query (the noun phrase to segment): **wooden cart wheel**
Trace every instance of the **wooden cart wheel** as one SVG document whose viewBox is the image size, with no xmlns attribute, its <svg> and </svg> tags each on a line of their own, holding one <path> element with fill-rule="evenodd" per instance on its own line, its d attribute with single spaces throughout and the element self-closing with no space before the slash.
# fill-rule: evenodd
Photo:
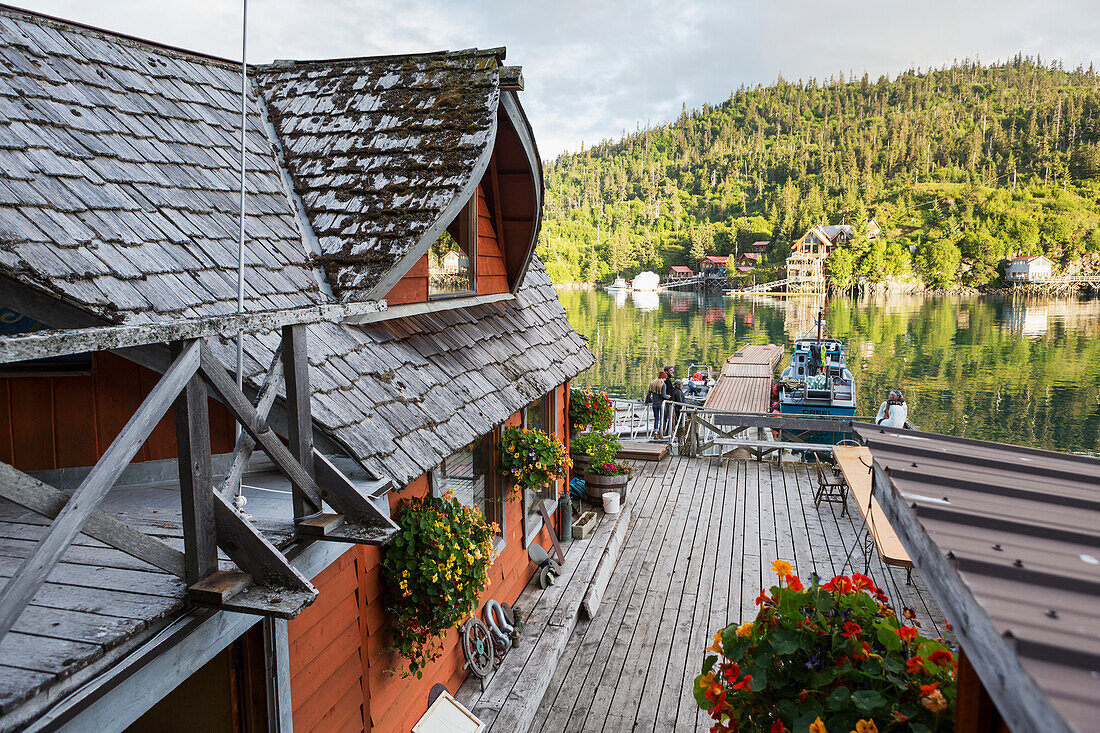
<svg viewBox="0 0 1100 733">
<path fill-rule="evenodd" d="M 484 678 L 490 674 L 494 666 L 494 659 L 493 642 L 489 631 L 485 624 L 478 619 L 470 617 L 460 628 L 463 652 L 466 660 L 465 666 L 480 678 Z"/>
</svg>

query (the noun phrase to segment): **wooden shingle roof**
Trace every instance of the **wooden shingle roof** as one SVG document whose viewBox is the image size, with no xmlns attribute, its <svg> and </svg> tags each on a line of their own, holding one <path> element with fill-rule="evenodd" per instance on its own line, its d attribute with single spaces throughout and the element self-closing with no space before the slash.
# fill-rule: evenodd
<svg viewBox="0 0 1100 733">
<path fill-rule="evenodd" d="M 139 323 L 235 312 L 240 69 L 226 63 L 0 7 L 0 194 L 0 273 L 110 322 Z M 400 265 L 402 254 L 445 211 L 466 181 L 479 182 L 478 160 L 493 152 L 501 50 L 302 64 L 270 68 L 260 78 L 279 127 L 276 142 L 289 158 L 295 192 L 285 190 L 283 170 L 267 133 L 262 100 L 250 94 L 248 112 L 248 217 L 246 310 L 273 310 L 325 301 L 309 246 L 303 242 L 292 194 L 301 193 L 312 223 L 329 254 L 321 258 L 338 294 L 358 298 L 383 274 Z M 324 322 L 309 327 L 314 422 L 375 475 L 407 483 L 529 402 L 589 367 L 595 361 L 569 322 L 537 257 L 510 302 L 417 316 L 366 327 Z M 270 363 L 279 336 L 277 332 L 245 339 L 245 371 L 255 387 Z M 354 235 L 336 203 L 359 214 Z M 232 364 L 231 346 L 222 343 L 220 357 Z"/>
<path fill-rule="evenodd" d="M 413 251 L 413 260 L 424 253 L 414 249 L 427 236 L 433 241 L 439 232 L 432 229 L 450 206 L 461 206 L 483 174 L 495 139 L 502 49 L 476 50 L 305 63 L 281 62 L 260 68 L 257 77 L 284 149 L 285 159 L 321 247 L 320 257 L 337 296 L 344 300 L 385 296 L 372 291 L 381 278 Z"/>
</svg>

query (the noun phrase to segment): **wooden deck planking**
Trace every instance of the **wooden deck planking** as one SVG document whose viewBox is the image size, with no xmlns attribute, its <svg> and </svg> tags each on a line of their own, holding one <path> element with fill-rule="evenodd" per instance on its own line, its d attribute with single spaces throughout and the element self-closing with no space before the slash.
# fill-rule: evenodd
<svg viewBox="0 0 1100 733">
<path fill-rule="evenodd" d="M 768 412 L 770 395 L 775 366 L 782 357 L 784 348 L 774 345 L 747 345 L 730 357 L 724 364 L 705 402 L 705 408 L 733 412 L 748 412 L 759 413 Z"/>
<path fill-rule="evenodd" d="M 758 611 L 754 601 L 762 586 L 776 582 L 769 565 L 775 558 L 791 561 L 803 579 L 813 572 L 826 579 L 840 571 L 862 525 L 858 511 L 841 517 L 840 508 L 824 504 L 819 512 L 812 499 L 816 481 L 812 467 L 801 464 L 704 460 L 672 456 L 635 482 L 631 499 L 636 516 L 597 618 L 578 625 L 538 711 L 532 731 L 709 730 L 711 721 L 697 709 L 690 689 L 712 634 L 726 624 L 752 619 Z M 929 623 L 936 610 L 922 583 L 914 576 L 914 586 L 904 586 L 904 571 L 883 566 L 876 556 L 869 571 L 898 604 L 915 607 L 928 632 L 937 633 Z M 856 566 L 845 571 L 862 570 L 863 559 L 857 548 Z"/>
</svg>

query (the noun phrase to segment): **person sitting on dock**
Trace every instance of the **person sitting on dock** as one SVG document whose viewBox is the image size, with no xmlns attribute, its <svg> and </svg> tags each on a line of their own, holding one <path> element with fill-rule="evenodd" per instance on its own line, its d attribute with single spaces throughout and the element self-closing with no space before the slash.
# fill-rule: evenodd
<svg viewBox="0 0 1100 733">
<path fill-rule="evenodd" d="M 652 404 L 654 423 L 653 438 L 658 439 L 662 437 L 660 431 L 662 409 L 664 401 L 671 396 L 667 382 L 668 374 L 664 371 L 660 371 L 656 379 L 650 383 L 645 400 L 645 404 Z"/>
<path fill-rule="evenodd" d="M 897 427 L 902 428 L 906 426 L 907 416 L 907 406 L 903 395 L 900 390 L 891 390 L 886 401 L 881 404 L 876 419 L 876 424 L 891 427 Z"/>
</svg>

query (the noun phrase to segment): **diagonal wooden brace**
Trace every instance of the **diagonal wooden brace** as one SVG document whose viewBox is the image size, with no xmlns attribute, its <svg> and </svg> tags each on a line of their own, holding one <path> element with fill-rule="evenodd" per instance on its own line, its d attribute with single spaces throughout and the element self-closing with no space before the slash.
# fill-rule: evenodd
<svg viewBox="0 0 1100 733">
<path fill-rule="evenodd" d="M 399 527 L 396 523 L 381 513 L 371 500 L 360 492 L 358 488 L 334 465 L 321 452 L 313 448 L 313 459 L 317 482 L 321 488 L 323 499 L 345 516 L 347 520 L 364 527 L 375 528 L 375 532 L 364 534 L 362 542 L 369 544 L 383 544 L 398 531 Z"/>
<path fill-rule="evenodd" d="M 316 508 L 322 505 L 321 491 L 314 480 L 303 468 L 239 389 L 207 344 L 202 343 L 200 368 L 204 377 L 242 427 L 265 452 L 288 479 L 294 489 L 301 492 Z"/>
<path fill-rule="evenodd" d="M 178 577 L 184 577 L 184 553 L 96 509 L 89 517 L 83 528 L 83 533 Z M 24 473 L 4 463 L 0 463 L 0 497 L 14 502 L 50 519 L 55 519 L 70 498 L 67 494 Z"/>
<path fill-rule="evenodd" d="M 199 342 L 190 342 L 180 353 L 58 514 L 47 534 L 0 591 L 0 640 L 7 634 L 68 547 L 129 463 L 196 371 L 200 363 Z"/>
<path fill-rule="evenodd" d="M 220 492 L 227 496 L 233 493 L 240 483 L 256 445 L 255 441 L 248 432 L 242 430 L 237 439 L 234 452 L 226 478 L 219 488 Z M 265 376 L 255 407 L 258 416 L 265 420 L 270 413 L 279 389 L 283 382 L 281 367 L 282 344 L 276 350 L 271 366 Z"/>
</svg>

